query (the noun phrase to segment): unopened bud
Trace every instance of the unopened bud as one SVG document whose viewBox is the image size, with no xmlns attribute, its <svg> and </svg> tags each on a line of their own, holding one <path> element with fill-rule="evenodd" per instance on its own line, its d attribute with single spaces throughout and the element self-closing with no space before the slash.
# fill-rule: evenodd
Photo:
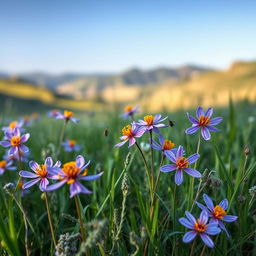
<svg viewBox="0 0 256 256">
<path fill-rule="evenodd" d="M 248 146 L 246 146 L 245 145 L 244 152 L 247 157 L 250 153 L 250 150 Z"/>
</svg>

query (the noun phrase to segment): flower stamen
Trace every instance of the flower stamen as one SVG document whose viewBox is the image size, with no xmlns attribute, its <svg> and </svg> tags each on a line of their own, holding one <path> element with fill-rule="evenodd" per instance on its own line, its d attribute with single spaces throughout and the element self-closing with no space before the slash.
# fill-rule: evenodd
<svg viewBox="0 0 256 256">
<path fill-rule="evenodd" d="M 182 158 L 178 158 L 176 161 L 177 168 L 180 169 L 188 168 L 188 159 L 184 157 L 180 157 Z"/>
<path fill-rule="evenodd" d="M 223 219 L 226 214 L 227 214 L 226 212 L 221 206 L 217 205 L 216 205 L 213 211 L 213 214 L 215 218 L 219 219 Z"/>
<path fill-rule="evenodd" d="M 200 233 L 204 233 L 208 225 L 201 223 L 199 219 L 198 219 L 196 223 L 194 225 L 195 230 Z"/>
<path fill-rule="evenodd" d="M 206 116 L 201 115 L 199 118 L 199 126 L 205 126 L 209 125 L 210 122 L 210 118 Z"/>
<path fill-rule="evenodd" d="M 20 146 L 21 142 L 21 140 L 20 136 L 14 136 L 10 139 L 12 140 L 10 141 L 12 146 Z"/>
<path fill-rule="evenodd" d="M 175 144 L 171 141 L 167 139 L 166 140 L 165 138 L 164 143 L 162 147 L 163 150 L 172 150 L 170 149 L 174 148 Z"/>
<path fill-rule="evenodd" d="M 153 125 L 154 116 L 152 115 L 146 115 L 144 118 L 144 120 L 147 124 L 149 126 Z"/>
</svg>

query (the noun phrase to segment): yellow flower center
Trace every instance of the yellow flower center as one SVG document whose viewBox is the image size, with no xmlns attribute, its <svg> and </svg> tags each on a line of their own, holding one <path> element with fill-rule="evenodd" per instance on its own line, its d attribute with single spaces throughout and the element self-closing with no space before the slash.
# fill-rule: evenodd
<svg viewBox="0 0 256 256">
<path fill-rule="evenodd" d="M 165 140 L 164 141 L 163 147 L 162 145 L 163 150 L 168 150 L 172 149 L 175 145 L 173 142 L 167 139 Z"/>
<path fill-rule="evenodd" d="M 132 129 L 131 125 L 129 125 L 125 126 L 122 130 L 122 132 L 123 136 L 133 137 L 131 136 L 133 136 Z"/>
<path fill-rule="evenodd" d="M 199 126 L 205 126 L 209 124 L 210 120 L 210 118 L 205 116 L 203 116 L 201 115 L 199 119 Z"/>
<path fill-rule="evenodd" d="M 133 107 L 132 109 L 132 106 L 126 106 L 124 109 L 125 112 L 129 112 L 132 111 Z"/>
<path fill-rule="evenodd" d="M 71 111 L 65 110 L 64 112 L 64 116 L 67 118 L 69 118 L 73 117 L 73 112 Z"/>
<path fill-rule="evenodd" d="M 198 219 L 196 223 L 194 225 L 195 230 L 200 233 L 206 232 L 205 231 L 208 225 L 204 224 L 201 223 L 199 219 Z"/>
<path fill-rule="evenodd" d="M 215 207 L 213 211 L 213 214 L 215 218 L 220 219 L 224 219 L 222 218 L 226 215 L 226 211 L 220 206 L 219 205 L 215 206 Z"/>
<path fill-rule="evenodd" d="M 21 144 L 20 140 L 21 140 L 20 136 L 14 136 L 10 139 L 12 140 L 10 141 L 12 146 L 19 146 Z"/>
<path fill-rule="evenodd" d="M 17 121 L 14 121 L 10 123 L 9 126 L 10 129 L 14 129 L 17 125 L 18 124 Z"/>
<path fill-rule="evenodd" d="M 66 175 L 68 179 L 67 184 L 71 184 L 74 183 L 79 173 L 80 170 L 81 169 L 76 167 L 76 162 L 75 161 L 69 162 L 68 163 L 64 164 L 62 169 L 63 171 Z M 86 168 L 83 173 L 79 175 L 85 176 L 87 175 L 88 171 Z M 62 177 L 59 178 L 62 179 Z"/>
<path fill-rule="evenodd" d="M 1 168 L 5 169 L 7 162 L 5 160 L 1 160 L 3 161 L 0 161 L 0 168 Z"/>
<path fill-rule="evenodd" d="M 38 174 L 41 178 L 45 178 L 47 176 L 48 172 L 46 169 L 46 165 L 44 164 L 38 166 L 40 167 L 36 169 L 36 174 Z"/>
<path fill-rule="evenodd" d="M 188 159 L 184 157 L 182 157 L 176 160 L 177 168 L 180 169 L 188 168 Z"/>
<path fill-rule="evenodd" d="M 72 147 L 74 147 L 76 145 L 76 141 L 74 140 L 70 140 L 69 142 L 69 146 Z"/>
<path fill-rule="evenodd" d="M 147 115 L 144 117 L 144 121 L 148 124 L 146 125 L 151 126 L 153 123 L 154 116 L 152 115 Z"/>
</svg>

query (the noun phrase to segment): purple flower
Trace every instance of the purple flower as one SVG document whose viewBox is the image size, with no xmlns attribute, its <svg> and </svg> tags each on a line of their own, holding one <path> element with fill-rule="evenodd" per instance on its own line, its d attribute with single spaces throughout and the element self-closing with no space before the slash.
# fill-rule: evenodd
<svg viewBox="0 0 256 256">
<path fill-rule="evenodd" d="M 229 215 L 227 215 L 226 211 L 228 207 L 228 200 L 226 199 L 222 200 L 218 205 L 214 206 L 212 199 L 207 195 L 205 194 L 204 193 L 203 198 L 206 205 L 207 206 L 202 205 L 201 203 L 197 202 L 196 203 L 198 206 L 200 208 L 208 213 L 208 216 L 212 218 L 210 221 L 210 223 L 214 223 L 218 224 L 221 229 L 226 232 L 226 233 L 229 238 L 229 234 L 223 223 L 223 221 L 226 222 L 233 222 L 237 220 L 238 218 L 237 216 Z"/>
<path fill-rule="evenodd" d="M 15 128 L 13 132 L 12 133 L 8 132 L 5 132 L 5 141 L 0 141 L 0 145 L 7 148 L 8 147 L 10 147 L 8 154 L 12 155 L 13 154 L 17 153 L 19 151 L 28 152 L 29 150 L 27 146 L 23 145 L 23 143 L 24 143 L 29 139 L 30 135 L 31 134 L 27 133 L 23 135 L 21 135 L 20 130 L 19 128 Z"/>
<path fill-rule="evenodd" d="M 187 158 L 184 157 L 184 151 L 182 146 L 179 146 L 176 155 L 171 151 L 168 151 L 165 153 L 166 157 L 174 164 L 168 164 L 160 167 L 161 172 L 170 172 L 176 170 L 175 177 L 175 182 L 178 186 L 179 185 L 183 182 L 183 171 L 184 171 L 191 176 L 196 178 L 200 178 L 201 176 L 200 172 L 189 167 L 190 164 L 194 163 L 199 159 L 200 155 L 196 153 L 192 155 Z"/>
<path fill-rule="evenodd" d="M 12 166 L 13 162 L 12 160 L 6 161 L 7 160 L 4 160 L 0 161 L 0 175 L 3 175 L 6 170 L 10 170 L 11 171 L 16 170 L 16 167 Z"/>
<path fill-rule="evenodd" d="M 64 164 L 62 168 L 56 167 L 51 168 L 52 172 L 54 172 L 55 175 L 54 175 L 53 179 L 60 180 L 60 181 L 47 187 L 45 191 L 52 191 L 57 189 L 66 184 L 70 185 L 70 198 L 71 198 L 77 194 L 81 193 L 88 194 L 92 193 L 92 192 L 82 185 L 79 181 L 80 180 L 86 180 L 88 181 L 97 179 L 103 175 L 103 172 L 93 175 L 91 175 L 87 176 L 88 170 L 85 168 L 90 164 L 89 160 L 85 165 L 85 160 L 83 156 L 80 155 L 76 157 L 76 161 L 69 162 L 65 164 Z"/>
<path fill-rule="evenodd" d="M 51 157 L 47 157 L 45 160 L 44 164 L 39 165 L 39 164 L 34 161 L 30 161 L 29 164 L 29 165 L 33 172 L 25 171 L 20 171 L 19 174 L 21 177 L 26 178 L 31 178 L 32 180 L 27 182 L 22 186 L 24 190 L 30 187 L 39 182 L 40 182 L 39 187 L 41 191 L 44 191 L 49 183 L 48 179 L 54 178 L 52 177 L 55 176 L 51 173 L 51 169 L 48 167 L 52 167 L 53 165 L 53 161 Z M 61 164 L 58 160 L 54 166 L 55 167 L 59 167 Z"/>
<path fill-rule="evenodd" d="M 213 108 L 208 108 L 205 114 L 202 108 L 203 107 L 198 107 L 197 111 L 196 112 L 197 119 L 192 116 L 188 113 L 187 114 L 189 120 L 192 124 L 192 127 L 186 129 L 185 133 L 190 134 L 192 134 L 196 132 L 201 128 L 201 133 L 202 137 L 206 140 L 210 140 L 211 136 L 210 131 L 214 132 L 221 131 L 215 127 L 214 126 L 220 123 L 223 119 L 222 117 L 216 117 L 211 119 L 211 117 L 213 113 Z"/>
<path fill-rule="evenodd" d="M 76 151 L 76 152 L 80 150 L 81 148 L 81 146 L 77 144 L 78 143 L 74 140 L 70 140 L 63 142 L 62 145 L 63 146 L 65 151 L 68 152 Z"/>
<path fill-rule="evenodd" d="M 74 118 L 73 115 L 74 115 L 73 112 L 66 110 L 64 110 L 63 114 L 59 113 L 55 116 L 55 119 L 63 119 L 67 121 L 71 120 L 72 122 L 77 123 L 79 122 L 79 119 Z"/>
<path fill-rule="evenodd" d="M 13 130 L 16 128 L 22 129 L 21 128 L 23 124 L 23 122 L 21 121 L 14 121 L 10 122 L 8 126 L 2 128 L 2 131 L 11 133 L 15 131 Z"/>
<path fill-rule="evenodd" d="M 159 140 L 159 143 L 154 140 L 152 140 L 152 142 L 151 147 L 155 149 L 156 150 L 162 151 L 163 153 L 164 154 L 169 151 L 172 151 L 175 155 L 177 152 L 177 148 L 174 148 L 175 145 L 171 140 L 165 139 L 164 138 L 160 133 L 158 140 Z"/>
<path fill-rule="evenodd" d="M 183 242 L 186 243 L 193 241 L 197 234 L 201 238 L 207 247 L 213 248 L 214 244 L 212 240 L 209 236 L 210 235 L 216 235 L 220 233 L 221 231 L 218 227 L 218 223 L 211 223 L 207 224 L 208 220 L 208 216 L 207 212 L 203 210 L 200 215 L 200 217 L 196 220 L 195 218 L 190 212 L 186 211 L 185 213 L 187 218 L 180 218 L 179 221 L 182 225 L 192 230 L 185 233 L 183 237 Z"/>
<path fill-rule="evenodd" d="M 138 125 L 143 127 L 147 130 L 145 131 L 150 131 L 152 130 L 157 133 L 159 133 L 159 129 L 157 128 L 162 128 L 167 127 L 167 125 L 160 123 L 162 122 L 168 118 L 168 117 L 161 119 L 161 114 L 158 114 L 154 116 L 152 115 L 146 115 L 144 118 L 144 120 L 139 120 Z"/>
<path fill-rule="evenodd" d="M 58 115 L 62 115 L 61 114 L 58 110 L 54 109 L 53 109 L 47 113 L 48 116 L 56 118 Z"/>
<path fill-rule="evenodd" d="M 138 106 L 134 107 L 130 106 L 127 106 L 124 108 L 124 112 L 121 116 L 125 119 L 130 118 L 128 117 L 133 117 L 134 114 L 138 112 Z"/>
<path fill-rule="evenodd" d="M 129 147 L 130 147 L 134 145 L 136 141 L 135 138 L 139 138 L 140 137 L 144 134 L 146 128 L 140 127 L 134 122 L 130 125 L 125 126 L 122 130 L 122 135 L 124 135 L 119 138 L 123 141 L 113 146 L 116 147 L 120 147 L 124 145 L 128 140 L 129 142 Z"/>
<path fill-rule="evenodd" d="M 3 159 L 8 161 L 11 160 L 16 161 L 20 161 L 25 163 L 29 162 L 28 161 L 29 152 L 23 152 L 21 149 L 18 153 L 18 151 L 14 154 L 10 155 L 8 152 L 8 149 L 3 157 Z"/>
</svg>

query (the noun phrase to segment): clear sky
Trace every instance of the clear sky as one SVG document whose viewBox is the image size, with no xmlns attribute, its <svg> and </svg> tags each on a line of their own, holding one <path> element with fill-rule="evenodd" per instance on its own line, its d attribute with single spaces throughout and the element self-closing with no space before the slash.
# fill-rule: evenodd
<svg viewBox="0 0 256 256">
<path fill-rule="evenodd" d="M 243 0 L 202 0 L 179 1 L 171 0 L 167 1 L 159 0 L 152 1 L 126 0 L 113 1 L 109 0 L 102 1 L 94 0 L 89 1 L 69 0 L 0 0 L 0 71 L 16 72 L 37 71 L 45 71 L 56 73 L 69 71 L 76 72 L 119 72 L 135 66 L 144 69 L 153 68 L 157 66 L 178 66 L 190 63 L 220 68 L 226 68 L 233 60 L 251 60 L 256 59 L 256 1 Z"/>
</svg>

